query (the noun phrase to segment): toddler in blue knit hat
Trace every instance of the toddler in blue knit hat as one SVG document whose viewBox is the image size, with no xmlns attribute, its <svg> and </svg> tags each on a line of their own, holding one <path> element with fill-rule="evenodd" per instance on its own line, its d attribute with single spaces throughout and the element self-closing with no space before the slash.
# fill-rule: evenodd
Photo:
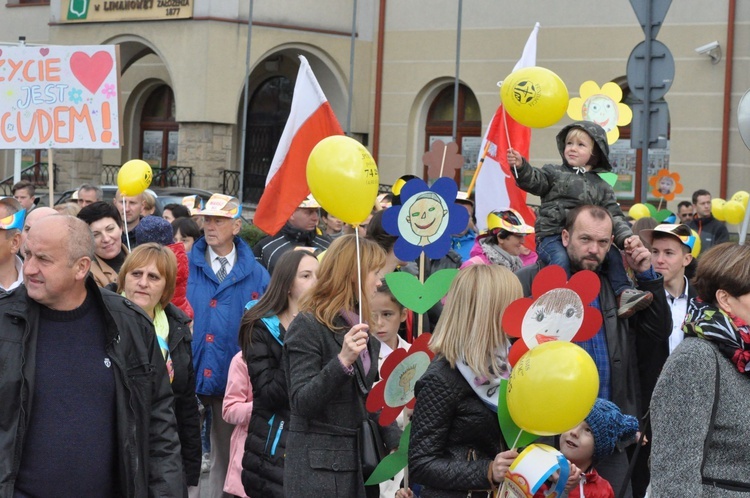
<svg viewBox="0 0 750 498">
<path fill-rule="evenodd" d="M 569 498 L 614 498 L 615 494 L 609 482 L 599 476 L 594 468 L 595 464 L 613 453 L 618 442 L 633 441 L 639 429 L 636 417 L 623 414 L 615 404 L 607 400 L 598 398 L 586 419 L 574 428 L 560 435 L 560 452 L 581 472 L 572 472 L 568 482 Z M 539 491 L 535 496 L 544 496 Z"/>
</svg>

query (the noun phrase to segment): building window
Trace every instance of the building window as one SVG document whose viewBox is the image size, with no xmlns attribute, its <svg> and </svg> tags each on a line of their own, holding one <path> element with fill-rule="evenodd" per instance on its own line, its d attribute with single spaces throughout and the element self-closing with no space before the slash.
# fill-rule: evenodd
<svg viewBox="0 0 750 498">
<path fill-rule="evenodd" d="M 154 90 L 148 98 L 143 109 L 140 126 L 141 130 L 140 158 L 149 163 L 154 171 L 165 169 L 176 165 L 177 159 L 178 134 L 179 126 L 174 117 L 175 113 L 174 95 L 170 87 L 166 85 L 161 85 Z"/>
<path fill-rule="evenodd" d="M 247 119 L 243 191 L 243 199 L 248 202 L 257 203 L 262 195 L 272 160 L 290 112 L 293 90 L 293 84 L 289 79 L 283 76 L 273 76 L 259 85 L 250 98 Z"/>
</svg>

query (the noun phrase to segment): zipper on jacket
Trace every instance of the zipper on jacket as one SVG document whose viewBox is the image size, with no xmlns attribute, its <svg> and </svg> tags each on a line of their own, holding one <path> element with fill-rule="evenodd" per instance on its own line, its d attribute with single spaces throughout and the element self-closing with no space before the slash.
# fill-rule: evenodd
<svg viewBox="0 0 750 498">
<path fill-rule="evenodd" d="M 268 422 L 269 428 L 266 442 L 264 448 L 264 452 L 268 452 L 268 447 L 270 440 L 273 428 L 274 418 L 275 420 L 275 413 L 270 419 Z"/>
<path fill-rule="evenodd" d="M 284 425 L 284 421 L 282 420 L 279 425 L 271 451 L 271 456 L 275 456 L 276 451 Z"/>
<path fill-rule="evenodd" d="M 14 481 L 17 476 L 20 465 L 21 456 L 26 428 L 26 411 L 25 407 L 26 397 L 26 387 L 27 385 L 26 378 L 23 374 L 26 361 L 26 347 L 30 333 L 28 321 L 22 317 L 14 316 L 18 321 L 23 320 L 24 324 L 24 333 L 22 342 L 21 367 L 20 411 L 19 425 L 13 464 L 12 471 L 12 476 Z"/>
</svg>

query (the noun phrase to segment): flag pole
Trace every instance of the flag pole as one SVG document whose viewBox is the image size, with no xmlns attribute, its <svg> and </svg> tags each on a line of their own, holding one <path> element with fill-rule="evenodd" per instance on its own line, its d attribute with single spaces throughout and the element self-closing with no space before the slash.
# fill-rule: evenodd
<svg viewBox="0 0 750 498">
<path fill-rule="evenodd" d="M 357 0 L 353 0 L 353 9 L 351 33 L 350 52 L 350 66 L 349 77 L 348 94 L 349 92 L 346 127 L 345 132 L 347 136 L 351 136 L 351 116 L 352 112 L 353 90 L 354 69 L 355 55 L 356 26 L 357 8 Z"/>
<path fill-rule="evenodd" d="M 482 167 L 490 146 L 491 142 L 487 140 L 481 156 L 478 162 L 478 164 L 467 191 L 467 197 L 469 197 L 474 189 L 477 178 L 480 171 Z"/>
<path fill-rule="evenodd" d="M 251 39 L 253 16 L 253 0 L 249 0 L 249 8 L 246 53 L 246 63 L 244 79 L 244 98 L 243 115 L 241 136 L 239 184 L 239 191 L 237 196 L 240 202 L 243 203 L 244 183 L 244 177 L 246 154 L 245 148 L 246 144 L 247 123 L 249 102 L 249 89 L 250 67 Z"/>
<path fill-rule="evenodd" d="M 452 139 L 455 143 L 457 140 L 457 121 L 458 107 L 459 85 L 460 52 L 461 44 L 462 20 L 462 8 L 463 0 L 459 0 L 458 9 L 457 33 L 456 66 L 454 84 L 454 99 L 453 112 L 452 135 Z"/>
</svg>

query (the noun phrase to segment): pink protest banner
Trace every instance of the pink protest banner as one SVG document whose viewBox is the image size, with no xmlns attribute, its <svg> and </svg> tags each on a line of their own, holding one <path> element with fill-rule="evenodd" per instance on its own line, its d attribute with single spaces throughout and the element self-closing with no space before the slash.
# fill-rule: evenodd
<svg viewBox="0 0 750 498">
<path fill-rule="evenodd" d="M 117 46 L 2 46 L 0 50 L 0 149 L 83 148 L 107 149 L 120 147 L 119 105 L 119 52 Z"/>
</svg>

